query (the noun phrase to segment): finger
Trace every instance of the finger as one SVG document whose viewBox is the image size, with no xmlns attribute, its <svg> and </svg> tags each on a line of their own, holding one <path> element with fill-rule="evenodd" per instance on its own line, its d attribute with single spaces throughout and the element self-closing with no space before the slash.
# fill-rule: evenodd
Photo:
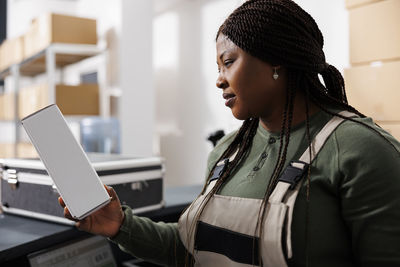
<svg viewBox="0 0 400 267">
<path fill-rule="evenodd" d="M 64 207 L 64 217 L 70 220 L 77 221 L 79 220 L 74 219 L 76 218 L 73 218 L 69 211 L 67 207 Z"/>
<path fill-rule="evenodd" d="M 64 217 L 68 218 L 69 219 L 73 219 L 72 216 L 69 211 L 67 207 L 64 207 L 63 213 L 64 211 Z"/>
<path fill-rule="evenodd" d="M 65 204 L 62 198 L 60 197 L 58 197 L 58 201 L 60 205 L 64 208 L 65 206 Z"/>
<path fill-rule="evenodd" d="M 110 196 L 111 197 L 112 197 L 112 193 L 113 189 L 111 186 L 104 185 L 104 186 L 106 190 Z"/>
<path fill-rule="evenodd" d="M 84 219 L 79 221 L 75 224 L 76 228 L 82 231 L 86 231 L 89 232 L 90 228 L 89 229 L 90 222 L 89 224 L 88 218 L 84 218 Z"/>
<path fill-rule="evenodd" d="M 105 187 L 109 195 L 112 199 L 112 201 L 116 200 L 119 201 L 118 195 L 117 194 L 113 188 L 109 186 L 105 185 Z"/>
</svg>

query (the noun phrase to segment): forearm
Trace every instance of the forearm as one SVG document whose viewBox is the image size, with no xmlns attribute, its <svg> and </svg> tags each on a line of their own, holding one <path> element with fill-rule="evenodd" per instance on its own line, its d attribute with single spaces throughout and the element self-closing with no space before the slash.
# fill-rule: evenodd
<svg viewBox="0 0 400 267">
<path fill-rule="evenodd" d="M 186 251 L 179 237 L 176 223 L 172 223 L 154 222 L 147 218 L 133 215 L 132 210 L 128 207 L 124 207 L 125 218 L 118 234 L 113 238 L 111 240 L 119 245 L 124 250 L 141 259 L 162 265 L 173 266 L 184 266 Z"/>
</svg>

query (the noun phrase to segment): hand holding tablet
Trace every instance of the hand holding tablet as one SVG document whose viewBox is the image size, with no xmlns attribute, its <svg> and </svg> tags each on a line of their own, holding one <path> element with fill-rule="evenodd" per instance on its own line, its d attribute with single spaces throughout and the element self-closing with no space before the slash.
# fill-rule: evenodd
<svg viewBox="0 0 400 267">
<path fill-rule="evenodd" d="M 73 219 L 80 220 L 109 203 L 111 199 L 82 148 L 73 135 L 65 119 L 57 106 L 53 104 L 42 109 L 22 119 L 22 124 L 39 155 L 71 215 Z"/>
</svg>

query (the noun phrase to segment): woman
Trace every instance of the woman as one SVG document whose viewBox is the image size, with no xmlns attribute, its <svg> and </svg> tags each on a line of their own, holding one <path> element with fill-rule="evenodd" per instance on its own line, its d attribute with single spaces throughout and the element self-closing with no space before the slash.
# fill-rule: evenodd
<svg viewBox="0 0 400 267">
<path fill-rule="evenodd" d="M 133 215 L 129 207 L 122 208 L 114 191 L 108 188 L 113 200 L 109 205 L 77 224 L 80 229 L 109 237 L 122 248 L 141 258 L 161 264 L 172 266 L 287 266 L 400 266 L 400 171 L 399 142 L 347 103 L 343 78 L 337 69 L 325 62 L 322 34 L 312 17 L 291 0 L 250 0 L 235 10 L 219 29 L 216 43 L 219 74 L 217 85 L 235 117 L 244 121 L 240 129 L 224 137 L 210 154 L 208 162 L 207 182 L 202 193 L 182 215 L 178 224 L 157 223 Z M 324 86 L 319 79 L 318 74 L 322 75 Z M 68 210 L 64 208 L 66 217 L 70 217 Z"/>
</svg>

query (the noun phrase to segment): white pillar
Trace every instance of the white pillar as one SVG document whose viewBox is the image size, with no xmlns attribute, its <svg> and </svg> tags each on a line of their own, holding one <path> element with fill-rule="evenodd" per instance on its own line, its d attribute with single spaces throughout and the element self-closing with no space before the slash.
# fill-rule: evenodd
<svg viewBox="0 0 400 267">
<path fill-rule="evenodd" d="M 137 156 L 151 156 L 153 153 L 153 141 L 155 116 L 154 113 L 155 106 L 152 59 L 152 36 L 153 4 L 153 0 L 122 0 L 119 63 L 120 86 L 122 91 L 122 96 L 120 100 L 119 113 L 121 124 L 121 147 L 122 153 Z"/>
</svg>

